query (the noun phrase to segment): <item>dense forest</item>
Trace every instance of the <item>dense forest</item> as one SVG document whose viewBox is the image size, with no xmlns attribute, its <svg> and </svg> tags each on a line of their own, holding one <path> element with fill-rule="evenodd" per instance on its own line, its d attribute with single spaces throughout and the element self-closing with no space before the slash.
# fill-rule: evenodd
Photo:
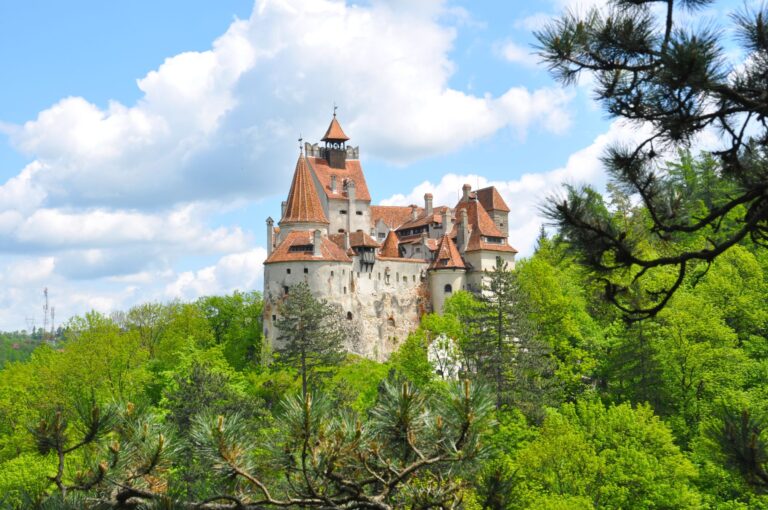
<svg viewBox="0 0 768 510">
<path fill-rule="evenodd" d="M 768 445 L 765 438 L 768 365 L 768 251 L 747 244 L 731 248 L 702 275 L 692 275 L 655 318 L 632 322 L 603 298 L 601 283 L 570 255 L 565 241 L 541 235 L 534 255 L 520 262 L 512 273 L 502 266 L 488 275 L 489 285 L 482 299 L 460 291 L 448 300 L 444 315 L 427 315 L 386 364 L 341 354 L 343 331 L 332 310 L 299 287 L 292 289 L 284 313 L 285 320 L 308 325 L 286 333 L 295 341 L 276 353 L 261 343 L 261 296 L 257 293 L 202 298 L 192 303 L 146 304 L 109 316 L 93 313 L 68 321 L 58 348 L 42 345 L 25 361 L 9 363 L 0 375 L 0 493 L 8 507 L 71 508 L 93 507 L 222 508 L 281 506 L 408 508 L 768 508 Z M 628 222 L 644 220 L 643 210 L 617 206 L 614 214 Z"/>
<path fill-rule="evenodd" d="M 605 194 L 588 187 L 569 187 L 544 207 L 553 229 L 540 235 L 535 252 L 511 270 L 500 263 L 486 275 L 482 293 L 454 292 L 441 315 L 428 314 L 386 363 L 357 358 L 343 349 L 350 332 L 337 309 L 313 298 L 304 284 L 291 288 L 278 314 L 279 341 L 273 347 L 262 342 L 262 296 L 254 292 L 202 298 L 194 302 L 148 303 L 107 316 L 95 312 L 68 320 L 54 346 L 42 343 L 24 359 L 6 359 L 0 375 L 0 499 L 8 508 L 363 509 L 768 509 L 768 178 L 768 9 L 734 14 L 732 30 L 749 59 L 728 68 L 719 30 L 678 28 L 676 12 L 709 6 L 711 0 L 614 0 L 611 10 L 565 15 L 538 33 L 540 55 L 558 80 L 571 84 L 584 72 L 592 74 L 596 98 L 611 115 L 651 127 L 649 139 L 609 148 L 603 160 L 611 178 Z M 704 129 L 715 130 L 724 146 L 698 155 L 685 150 Z"/>
</svg>

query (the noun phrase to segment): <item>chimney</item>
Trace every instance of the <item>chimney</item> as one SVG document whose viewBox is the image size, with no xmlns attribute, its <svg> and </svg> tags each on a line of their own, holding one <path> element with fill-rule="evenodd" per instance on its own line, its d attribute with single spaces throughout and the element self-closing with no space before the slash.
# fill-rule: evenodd
<svg viewBox="0 0 768 510">
<path fill-rule="evenodd" d="M 331 175 L 331 179 L 330 188 L 332 193 L 336 193 L 337 191 L 337 176 L 335 175 Z"/>
<path fill-rule="evenodd" d="M 346 189 L 348 200 L 347 222 L 347 226 L 346 231 L 351 232 L 355 230 L 353 227 L 353 221 L 356 221 L 356 193 L 355 182 L 351 179 L 347 179 L 346 184 Z"/>
<path fill-rule="evenodd" d="M 281 218 L 284 218 L 285 216 L 286 211 L 287 207 L 287 201 L 282 201 L 281 206 Z"/>
<path fill-rule="evenodd" d="M 443 211 L 442 218 L 443 232 L 443 236 L 449 233 L 451 229 L 451 223 L 450 210 L 447 206 Z"/>
<path fill-rule="evenodd" d="M 344 234 L 344 242 L 345 250 L 349 250 L 351 247 L 350 239 L 350 235 L 349 231 L 345 231 Z"/>
<path fill-rule="evenodd" d="M 462 201 L 466 203 L 469 199 L 469 194 L 471 190 L 471 185 L 469 184 L 464 184 L 462 188 L 463 194 Z"/>
<path fill-rule="evenodd" d="M 427 193 L 424 195 L 425 205 L 425 212 L 426 216 L 429 216 L 433 214 L 433 196 L 431 193 Z"/>
<path fill-rule="evenodd" d="M 267 229 L 267 256 L 271 255 L 274 245 L 274 220 L 269 216 L 266 221 Z"/>
<path fill-rule="evenodd" d="M 458 238 L 460 251 L 463 252 L 465 251 L 469 238 L 469 232 L 467 212 L 465 208 L 460 211 L 460 223 L 458 233 Z"/>
<path fill-rule="evenodd" d="M 411 218 L 412 220 L 416 220 L 418 216 L 418 206 L 414 204 L 413 204 L 409 207 L 411 207 Z"/>
<path fill-rule="evenodd" d="M 321 230 L 317 229 L 314 231 L 313 242 L 313 256 L 317 257 L 321 257 L 321 252 L 320 248 L 321 242 Z"/>
</svg>

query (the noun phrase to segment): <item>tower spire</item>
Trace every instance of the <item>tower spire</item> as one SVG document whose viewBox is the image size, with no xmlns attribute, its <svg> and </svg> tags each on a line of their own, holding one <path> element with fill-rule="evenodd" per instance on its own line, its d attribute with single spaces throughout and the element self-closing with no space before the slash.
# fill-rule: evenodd
<svg viewBox="0 0 768 510">
<path fill-rule="evenodd" d="M 327 225 L 329 222 L 324 211 L 305 157 L 303 152 L 299 155 L 284 214 L 279 224 L 294 223 L 304 223 L 323 224 Z"/>
</svg>

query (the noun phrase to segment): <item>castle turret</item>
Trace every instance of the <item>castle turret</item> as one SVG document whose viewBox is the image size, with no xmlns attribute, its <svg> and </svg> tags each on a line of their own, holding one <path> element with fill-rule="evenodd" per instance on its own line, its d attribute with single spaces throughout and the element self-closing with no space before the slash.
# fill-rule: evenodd
<svg viewBox="0 0 768 510">
<path fill-rule="evenodd" d="M 336 113 L 334 112 L 332 120 L 322 140 L 326 145 L 327 160 L 330 167 L 335 168 L 345 168 L 347 151 L 346 148 L 346 143 L 349 139 L 342 129 L 336 117 Z"/>
<path fill-rule="evenodd" d="M 435 258 L 429 267 L 430 279 L 430 290 L 434 312 L 442 313 L 444 301 L 456 291 L 462 289 L 466 282 L 466 265 L 463 260 L 456 245 L 448 235 L 444 235 L 437 248 Z"/>
<path fill-rule="evenodd" d="M 282 237 L 284 233 L 295 230 L 311 230 L 320 229 L 326 232 L 329 224 L 316 189 L 303 152 L 299 157 L 288 197 L 280 223 Z"/>
</svg>

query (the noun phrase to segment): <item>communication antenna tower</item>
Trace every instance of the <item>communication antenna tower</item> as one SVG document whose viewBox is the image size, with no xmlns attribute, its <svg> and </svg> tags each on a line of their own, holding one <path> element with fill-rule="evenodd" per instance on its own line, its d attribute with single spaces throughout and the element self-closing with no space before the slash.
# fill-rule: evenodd
<svg viewBox="0 0 768 510">
<path fill-rule="evenodd" d="M 50 331 L 51 339 L 55 339 L 55 307 L 51 305 L 50 310 L 51 327 Z"/>
<path fill-rule="evenodd" d="M 43 310 L 44 314 L 43 321 L 43 337 L 47 336 L 48 329 L 49 307 L 48 289 L 45 287 L 43 292 L 44 296 L 44 301 Z"/>
</svg>

